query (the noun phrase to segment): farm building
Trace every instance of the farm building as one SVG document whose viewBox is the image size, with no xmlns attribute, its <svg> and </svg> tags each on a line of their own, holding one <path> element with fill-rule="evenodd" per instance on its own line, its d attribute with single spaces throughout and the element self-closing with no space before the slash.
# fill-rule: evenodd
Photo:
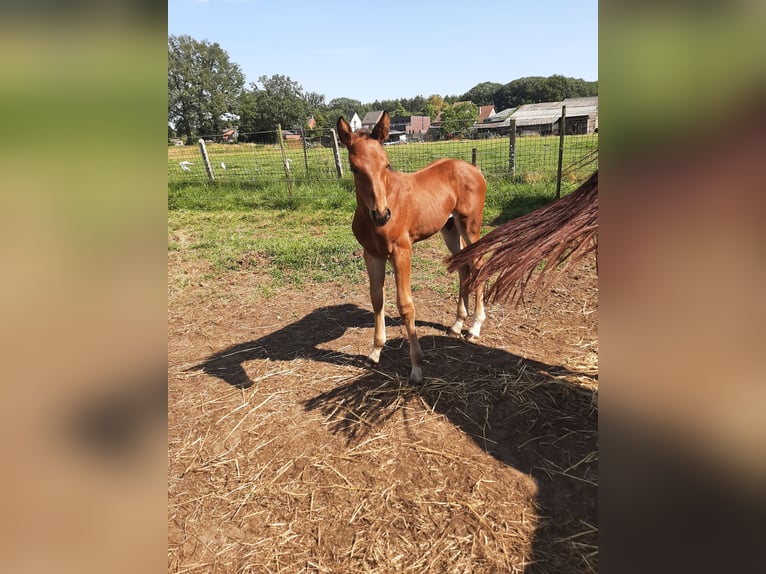
<svg viewBox="0 0 766 574">
<path fill-rule="evenodd" d="M 362 120 L 361 120 L 356 112 L 355 111 L 353 115 L 349 120 L 349 124 L 351 128 L 352 132 L 354 132 L 362 128 Z"/>
<path fill-rule="evenodd" d="M 417 139 L 423 138 L 431 126 L 430 116 L 395 116 L 391 117 L 389 142 L 404 142 L 413 137 Z M 380 119 L 384 110 L 367 112 L 360 124 L 361 127 L 371 131 Z M 353 123 L 350 123 L 353 131 L 355 131 Z M 358 115 L 354 115 L 358 120 Z"/>
<path fill-rule="evenodd" d="M 235 126 L 227 129 L 222 132 L 221 139 L 222 143 L 233 143 L 237 141 L 238 135 L 238 127 Z"/>
<path fill-rule="evenodd" d="M 477 122 L 480 123 L 495 115 L 495 109 L 493 105 L 487 105 L 483 106 L 479 106 L 479 112 Z"/>
<path fill-rule="evenodd" d="M 510 132 L 510 115 L 515 112 L 516 108 L 509 108 L 488 116 L 482 121 L 474 125 L 474 129 L 476 130 L 478 137 L 482 138 L 506 135 Z M 494 112 L 494 107 L 492 111 Z"/>
<path fill-rule="evenodd" d="M 367 112 L 361 122 L 361 127 L 371 131 L 380 119 L 383 114 L 383 110 L 379 110 L 377 111 L 373 111 Z"/>
<path fill-rule="evenodd" d="M 511 115 L 511 119 L 515 120 L 516 124 L 516 130 L 518 135 L 540 135 L 542 136 L 558 134 L 559 121 L 561 117 L 561 102 L 543 102 L 545 103 L 526 104 L 521 106 Z"/>
<path fill-rule="evenodd" d="M 429 116 L 413 116 L 395 116 L 391 118 L 391 129 L 396 130 L 417 138 L 423 138 L 430 127 L 431 124 Z"/>
<path fill-rule="evenodd" d="M 579 134 L 594 133 L 598 126 L 598 96 L 591 97 L 570 98 L 557 102 L 548 102 L 522 105 L 510 116 L 516 122 L 517 135 L 555 135 L 559 134 L 562 106 L 566 106 L 566 134 Z"/>
<path fill-rule="evenodd" d="M 566 106 L 566 134 L 590 134 L 598 132 L 598 96 L 589 97 L 568 98 L 563 101 L 562 105 Z"/>
<path fill-rule="evenodd" d="M 384 144 L 408 143 L 407 135 L 404 131 L 400 130 L 391 129 L 389 132 L 389 137 Z"/>
</svg>

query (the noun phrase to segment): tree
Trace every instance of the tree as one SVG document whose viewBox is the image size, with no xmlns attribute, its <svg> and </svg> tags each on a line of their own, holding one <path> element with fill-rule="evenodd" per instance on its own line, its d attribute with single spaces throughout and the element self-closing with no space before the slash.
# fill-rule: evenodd
<svg viewBox="0 0 766 574">
<path fill-rule="evenodd" d="M 276 124 L 281 124 L 283 128 L 292 128 L 302 126 L 308 116 L 308 106 L 305 99 L 302 86 L 297 82 L 291 80 L 289 76 L 276 74 L 270 77 L 264 76 L 258 77 L 263 89 L 258 92 L 258 102 L 261 121 L 261 129 L 274 129 Z"/>
<path fill-rule="evenodd" d="M 442 110 L 445 104 L 444 100 L 439 94 L 434 94 L 428 97 L 426 106 L 426 110 L 432 121 L 435 120 L 438 115 Z"/>
<path fill-rule="evenodd" d="M 409 99 L 403 97 L 400 101 L 401 106 L 406 110 L 410 110 L 408 115 L 429 115 L 428 104 L 427 100 L 421 95 L 419 95 Z"/>
<path fill-rule="evenodd" d="M 231 62 L 227 53 L 219 44 L 196 40 L 187 35 L 175 36 L 170 35 L 168 39 L 168 124 L 174 128 L 176 132 L 185 134 L 188 140 L 200 135 L 219 134 L 227 123 L 227 114 L 237 114 L 245 81 L 244 76 L 238 64 Z"/>
<path fill-rule="evenodd" d="M 260 88 L 256 83 L 251 83 L 251 90 L 247 90 L 241 99 L 242 103 L 242 111 L 240 119 L 240 133 L 268 131 L 273 132 L 279 123 L 283 129 L 296 129 L 304 126 L 308 118 L 315 110 L 324 106 L 324 96 L 314 93 L 304 94 L 303 89 L 300 84 L 292 80 L 287 76 L 277 74 L 270 77 L 264 76 L 259 77 Z"/>
<path fill-rule="evenodd" d="M 461 137 L 466 135 L 471 127 L 476 121 L 478 117 L 478 110 L 476 106 L 469 102 L 459 102 L 453 105 L 445 105 L 442 110 L 441 125 L 441 132 L 443 136 L 450 137 L 456 136 Z"/>
<path fill-rule="evenodd" d="M 499 111 L 503 109 L 517 107 L 523 104 L 558 101 L 571 97 L 581 97 L 598 95 L 597 82 L 586 82 L 582 79 L 565 77 L 560 75 L 553 75 L 546 78 L 538 76 L 525 77 L 514 80 L 502 86 L 495 92 L 494 99 L 495 108 Z"/>
<path fill-rule="evenodd" d="M 494 95 L 496 91 L 502 87 L 502 84 L 493 82 L 483 82 L 478 84 L 466 92 L 460 99 L 470 101 L 479 106 L 494 104 Z"/>
<path fill-rule="evenodd" d="M 366 113 L 361 111 L 363 108 L 362 103 L 358 100 L 341 97 L 339 98 L 335 98 L 329 102 L 327 106 L 328 110 L 337 110 L 337 114 L 332 115 L 342 116 L 349 120 L 355 112 L 362 118 Z M 337 121 L 337 117 L 334 118 L 333 123 Z"/>
<path fill-rule="evenodd" d="M 401 101 L 398 101 L 396 107 L 389 111 L 391 117 L 405 117 L 413 115 L 407 110 L 403 107 Z"/>
</svg>

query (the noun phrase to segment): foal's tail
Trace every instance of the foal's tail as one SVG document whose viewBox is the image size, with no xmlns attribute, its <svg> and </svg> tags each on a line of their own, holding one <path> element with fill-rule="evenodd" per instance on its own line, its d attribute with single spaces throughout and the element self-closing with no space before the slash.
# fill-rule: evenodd
<svg viewBox="0 0 766 574">
<path fill-rule="evenodd" d="M 499 226 L 476 242 L 447 259 L 449 271 L 453 271 L 486 255 L 491 255 L 484 266 L 472 269 L 467 281 L 470 291 L 476 291 L 478 286 L 498 272 L 497 280 L 486 289 L 485 296 L 486 300 L 514 300 L 518 303 L 523 297 L 525 288 L 538 264 L 545 260 L 545 264 L 538 276 L 534 287 L 535 293 L 545 282 L 549 271 L 566 262 L 554 278 L 567 266 L 580 260 L 592 251 L 597 251 L 598 211 L 598 170 L 572 193 L 532 212 Z"/>
</svg>

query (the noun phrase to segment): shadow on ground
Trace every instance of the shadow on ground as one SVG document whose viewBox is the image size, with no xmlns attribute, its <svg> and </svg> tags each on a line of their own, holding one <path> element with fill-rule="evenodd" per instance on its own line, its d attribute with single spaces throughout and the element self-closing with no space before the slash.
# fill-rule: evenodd
<svg viewBox="0 0 766 574">
<path fill-rule="evenodd" d="M 365 367 L 363 374 L 304 402 L 306 411 L 318 411 L 329 419 L 329 429 L 354 444 L 397 413 L 397 405 L 406 404 L 412 397 L 419 397 L 433 410 L 444 415 L 468 435 L 489 455 L 533 477 L 538 484 L 538 506 L 542 519 L 535 534 L 531 572 L 568 572 L 577 563 L 585 572 L 581 557 L 588 554 L 590 566 L 596 561 L 597 527 L 598 407 L 595 386 L 578 384 L 585 376 L 558 366 L 529 360 L 507 352 L 447 337 L 445 326 L 427 324 L 446 333 L 419 338 L 426 357 L 424 385 L 412 386 L 407 382 L 409 363 L 406 342 L 400 338 L 390 339 L 378 365 L 373 369 L 366 357 L 321 349 L 317 346 L 341 337 L 348 328 L 372 326 L 372 313 L 351 304 L 322 307 L 291 324 L 264 337 L 227 348 L 194 367 L 241 389 L 252 385 L 242 365 L 253 359 L 290 360 L 302 358 L 334 364 Z"/>
</svg>

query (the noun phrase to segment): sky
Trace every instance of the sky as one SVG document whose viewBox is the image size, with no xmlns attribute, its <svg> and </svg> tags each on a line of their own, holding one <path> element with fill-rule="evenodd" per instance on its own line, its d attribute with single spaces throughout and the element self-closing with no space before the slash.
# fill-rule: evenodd
<svg viewBox="0 0 766 574">
<path fill-rule="evenodd" d="M 474 86 L 486 81 L 504 84 L 521 77 L 559 75 L 598 81 L 598 0 L 570 1 L 566 0 L 422 1 L 387 0 L 378 2 L 319 0 L 168 0 L 168 33 L 218 43 L 243 70 L 248 86 L 262 76 L 283 75 L 300 84 L 304 91 L 323 94 L 326 102 L 339 97 L 353 98 L 367 104 L 377 100 L 412 98 L 418 95 L 462 95 Z"/>
</svg>

